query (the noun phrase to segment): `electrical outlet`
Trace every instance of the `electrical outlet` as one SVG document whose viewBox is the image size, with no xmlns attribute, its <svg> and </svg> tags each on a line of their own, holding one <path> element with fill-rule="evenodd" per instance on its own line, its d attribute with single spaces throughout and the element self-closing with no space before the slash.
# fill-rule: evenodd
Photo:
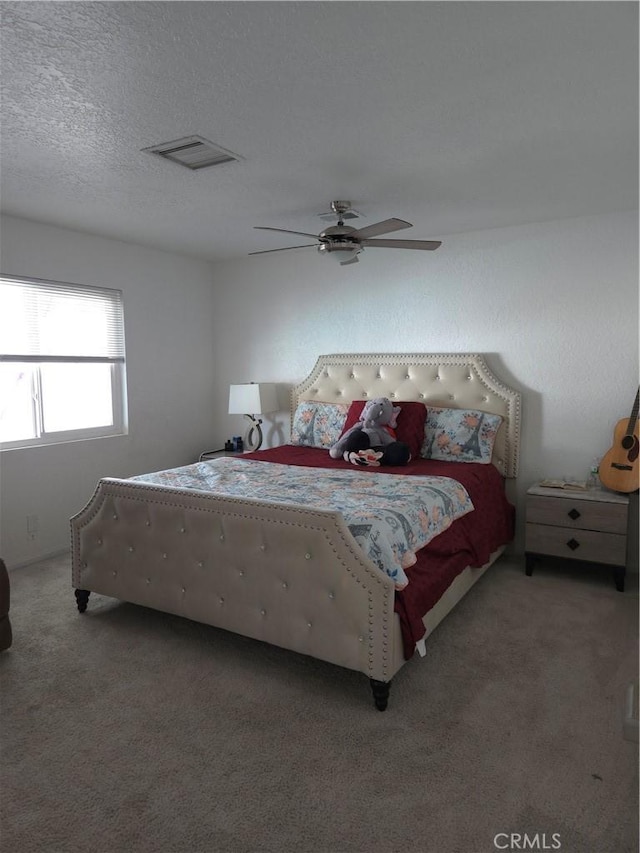
<svg viewBox="0 0 640 853">
<path fill-rule="evenodd" d="M 28 515 L 26 518 L 27 538 L 31 541 L 36 540 L 39 528 L 39 519 L 37 515 Z"/>
</svg>

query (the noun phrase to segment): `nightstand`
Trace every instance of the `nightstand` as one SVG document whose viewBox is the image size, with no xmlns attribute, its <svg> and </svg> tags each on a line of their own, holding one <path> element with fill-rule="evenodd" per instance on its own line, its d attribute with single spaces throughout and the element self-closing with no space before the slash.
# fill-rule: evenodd
<svg viewBox="0 0 640 853">
<path fill-rule="evenodd" d="M 628 496 L 598 488 L 583 491 L 548 488 L 535 485 L 527 490 L 526 505 L 526 531 L 525 546 L 526 574 L 530 576 L 535 562 L 541 557 L 550 556 L 608 565 L 613 568 L 615 584 L 618 591 L 624 591 L 624 586 L 627 558 L 627 533 L 629 500 Z"/>
<path fill-rule="evenodd" d="M 227 456 L 233 457 L 242 455 L 243 451 L 236 452 L 234 451 L 226 451 L 222 449 L 220 450 L 208 451 L 201 453 L 198 461 L 202 461 L 214 459 Z"/>
</svg>

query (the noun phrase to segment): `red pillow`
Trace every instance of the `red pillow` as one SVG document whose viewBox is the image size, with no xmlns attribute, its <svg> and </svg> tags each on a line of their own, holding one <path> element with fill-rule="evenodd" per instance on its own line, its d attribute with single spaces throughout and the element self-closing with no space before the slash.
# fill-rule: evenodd
<svg viewBox="0 0 640 853">
<path fill-rule="evenodd" d="M 411 401 L 403 402 L 392 401 L 394 406 L 398 406 L 402 409 L 398 416 L 395 431 L 397 440 L 406 443 L 410 450 L 412 459 L 419 458 L 424 438 L 424 433 L 427 410 L 423 403 Z M 342 432 L 343 434 L 358 422 L 363 408 L 367 400 L 358 400 L 351 403 Z"/>
</svg>

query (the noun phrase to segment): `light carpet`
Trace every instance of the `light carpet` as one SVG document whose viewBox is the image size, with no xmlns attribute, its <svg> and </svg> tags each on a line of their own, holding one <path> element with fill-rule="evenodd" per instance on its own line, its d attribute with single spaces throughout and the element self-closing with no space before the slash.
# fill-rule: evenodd
<svg viewBox="0 0 640 853">
<path fill-rule="evenodd" d="M 607 571 L 539 566 L 529 579 L 520 560 L 502 558 L 481 580 L 427 641 L 427 657 L 412 659 L 395 678 L 387 712 L 376 711 L 365 676 L 176 617 L 94 595 L 84 616 L 76 611 L 68 555 L 11 572 L 14 645 L 0 655 L 2 744 L 0 847 L 10 853 L 374 853 L 492 853 L 513 833 L 537 839 L 538 850 L 559 841 L 563 853 L 635 853 L 638 849 L 638 746 L 623 737 L 625 695 L 638 670 L 638 576 L 631 576 L 626 593 L 617 593 Z"/>
</svg>

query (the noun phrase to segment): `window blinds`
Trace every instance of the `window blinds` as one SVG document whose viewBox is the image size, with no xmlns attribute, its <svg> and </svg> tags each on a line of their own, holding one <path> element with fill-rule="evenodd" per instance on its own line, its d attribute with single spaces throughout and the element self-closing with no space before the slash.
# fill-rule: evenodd
<svg viewBox="0 0 640 853">
<path fill-rule="evenodd" d="M 1 276 L 0 281 L 0 361 L 23 362 L 124 362 L 125 356 L 122 292 L 118 290 L 8 276 Z"/>
</svg>

